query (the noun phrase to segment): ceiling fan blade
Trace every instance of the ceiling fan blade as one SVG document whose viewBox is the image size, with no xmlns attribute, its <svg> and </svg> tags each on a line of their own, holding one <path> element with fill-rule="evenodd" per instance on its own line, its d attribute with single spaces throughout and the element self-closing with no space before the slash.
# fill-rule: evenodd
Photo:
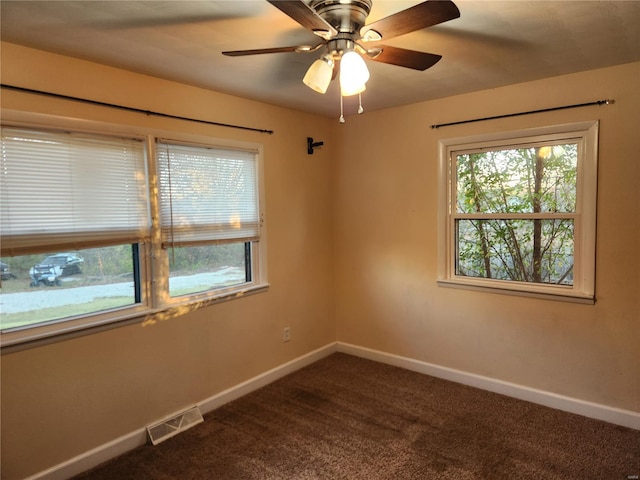
<svg viewBox="0 0 640 480">
<path fill-rule="evenodd" d="M 322 18 L 308 5 L 301 0 L 268 0 L 268 2 L 277 8 L 304 27 L 324 38 L 328 38 L 338 33 L 333 27 Z"/>
<path fill-rule="evenodd" d="M 384 38 L 385 40 L 425 28 L 460 17 L 460 12 L 456 5 L 450 0 L 428 0 L 419 4 L 386 17 L 363 27 L 362 36 L 362 41 L 375 41 Z M 372 32 L 367 35 L 371 30 L 380 35 L 377 36 Z"/>
<path fill-rule="evenodd" d="M 222 52 L 223 55 L 230 56 L 242 56 L 262 54 L 295 52 L 298 53 L 305 53 L 314 51 L 318 49 L 322 44 L 314 47 L 305 45 L 301 46 L 295 46 L 281 47 L 258 49 L 242 50 L 232 51 L 228 51 Z"/>
<path fill-rule="evenodd" d="M 368 51 L 367 56 L 372 60 L 380 62 L 404 67 L 422 71 L 426 70 L 438 62 L 442 57 L 439 55 L 395 47 L 380 45 Z"/>
</svg>

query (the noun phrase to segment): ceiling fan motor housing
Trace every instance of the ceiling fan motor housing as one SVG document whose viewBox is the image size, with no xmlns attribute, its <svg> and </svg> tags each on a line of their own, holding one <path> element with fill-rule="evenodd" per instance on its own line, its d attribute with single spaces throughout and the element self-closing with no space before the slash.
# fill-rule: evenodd
<svg viewBox="0 0 640 480">
<path fill-rule="evenodd" d="M 348 33 L 352 35 L 357 35 L 361 28 L 365 25 L 366 19 L 370 12 L 372 4 L 372 0 L 353 0 L 346 2 L 343 0 L 312 0 L 309 5 L 316 13 L 340 33 Z"/>
</svg>

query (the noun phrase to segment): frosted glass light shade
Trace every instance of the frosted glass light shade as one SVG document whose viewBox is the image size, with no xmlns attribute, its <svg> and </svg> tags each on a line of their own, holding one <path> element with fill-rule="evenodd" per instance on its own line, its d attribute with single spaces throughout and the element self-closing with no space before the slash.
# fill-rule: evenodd
<svg viewBox="0 0 640 480">
<path fill-rule="evenodd" d="M 340 83 L 342 96 L 351 96 L 362 92 L 366 89 L 365 85 L 368 80 L 370 75 L 364 60 L 359 54 L 354 51 L 348 51 L 342 55 L 340 66 Z"/>
<path fill-rule="evenodd" d="M 322 57 L 314 62 L 307 71 L 303 79 L 303 83 L 315 91 L 322 94 L 326 93 L 328 87 L 331 81 L 333 70 L 333 62 L 330 58 Z"/>
</svg>

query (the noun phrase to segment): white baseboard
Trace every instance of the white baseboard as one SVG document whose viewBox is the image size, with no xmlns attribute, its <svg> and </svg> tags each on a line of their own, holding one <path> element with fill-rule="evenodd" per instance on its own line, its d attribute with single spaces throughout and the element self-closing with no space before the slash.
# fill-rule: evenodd
<svg viewBox="0 0 640 480">
<path fill-rule="evenodd" d="M 424 374 L 516 398 L 560 410 L 634 429 L 640 430 L 640 412 L 625 410 L 552 393 L 457 370 L 405 357 L 395 355 L 346 343 L 338 342 L 337 351 Z"/>
<path fill-rule="evenodd" d="M 27 478 L 26 480 L 65 480 L 86 471 L 127 452 L 147 443 L 146 426 L 52 467 Z M 336 343 L 331 343 L 261 374 L 215 395 L 196 403 L 203 415 L 227 403 L 262 387 L 315 362 L 337 351 Z"/>
<path fill-rule="evenodd" d="M 337 351 L 463 384 L 527 401 L 634 429 L 640 430 L 640 413 L 606 406 L 535 389 L 420 361 L 358 346 L 345 343 L 338 342 L 329 344 L 286 363 L 201 401 L 197 405 L 203 414 L 210 412 L 229 402 L 260 388 L 315 362 Z M 65 480 L 97 466 L 109 460 L 147 443 L 147 428 L 143 427 L 30 477 L 25 480 Z"/>
</svg>

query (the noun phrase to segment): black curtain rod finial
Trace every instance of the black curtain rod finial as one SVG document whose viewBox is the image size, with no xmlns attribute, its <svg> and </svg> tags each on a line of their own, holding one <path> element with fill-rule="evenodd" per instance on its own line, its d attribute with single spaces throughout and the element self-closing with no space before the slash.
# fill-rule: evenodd
<svg viewBox="0 0 640 480">
<path fill-rule="evenodd" d="M 324 145 L 324 142 L 320 141 L 315 143 L 312 137 L 307 137 L 307 153 L 310 155 L 314 153 L 314 148 L 316 148 Z"/>
</svg>

